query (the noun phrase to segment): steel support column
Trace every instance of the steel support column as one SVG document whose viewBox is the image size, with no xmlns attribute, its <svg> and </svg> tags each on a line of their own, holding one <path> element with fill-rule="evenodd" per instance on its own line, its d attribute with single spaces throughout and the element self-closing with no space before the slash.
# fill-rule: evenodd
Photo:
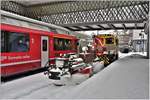
<svg viewBox="0 0 150 100">
<path fill-rule="evenodd" d="M 150 25 L 149 20 L 147 20 L 144 30 L 144 31 L 147 35 L 147 56 L 148 60 L 150 56 L 149 49 L 149 38 L 150 40 L 149 33 L 150 35 L 149 30 L 149 23 Z"/>
<path fill-rule="evenodd" d="M 147 32 L 147 56 L 148 60 L 150 56 L 149 49 L 149 38 L 150 40 L 149 33 L 150 35 L 149 30 L 149 21 L 147 21 L 147 30 L 146 28 Z"/>
<path fill-rule="evenodd" d="M 150 56 L 149 49 L 149 37 L 150 39 L 149 35 L 149 31 L 148 30 L 148 34 L 147 45 L 147 56 L 148 60 Z"/>
</svg>

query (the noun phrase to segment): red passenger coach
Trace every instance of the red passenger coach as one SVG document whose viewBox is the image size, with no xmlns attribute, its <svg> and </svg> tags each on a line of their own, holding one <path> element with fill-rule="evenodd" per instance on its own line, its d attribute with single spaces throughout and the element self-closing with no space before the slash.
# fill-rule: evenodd
<svg viewBox="0 0 150 100">
<path fill-rule="evenodd" d="M 3 11 L 1 11 L 1 66 L 0 64 L 1 70 L 1 75 L 2 77 L 9 76 L 29 71 L 42 68 L 50 60 L 48 59 L 53 59 L 61 54 L 72 53 L 76 53 L 77 51 L 77 44 L 78 40 L 75 36 L 69 35 L 73 33 L 70 31 L 64 28 L 50 24 L 49 24 L 35 20 L 21 16 L 10 13 Z"/>
</svg>

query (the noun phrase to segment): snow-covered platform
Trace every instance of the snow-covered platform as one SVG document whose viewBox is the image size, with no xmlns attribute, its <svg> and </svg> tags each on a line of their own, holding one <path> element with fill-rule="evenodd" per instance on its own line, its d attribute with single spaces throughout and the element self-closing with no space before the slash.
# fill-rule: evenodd
<svg viewBox="0 0 150 100">
<path fill-rule="evenodd" d="M 50 80 L 41 73 L 23 78 L 14 80 L 6 83 L 1 84 L 0 93 L 0 99 L 56 99 L 60 98 L 67 99 L 74 99 L 72 98 L 79 99 L 107 99 L 111 98 L 112 99 L 123 99 L 121 98 L 128 99 L 144 99 L 149 97 L 149 91 L 148 93 L 149 87 L 149 60 L 144 58 L 143 56 L 136 54 L 132 54 L 127 56 L 122 56 L 119 60 L 114 62 L 100 72 L 78 85 L 74 85 L 58 86 L 53 85 L 51 80 Z"/>
<path fill-rule="evenodd" d="M 80 98 L 88 99 L 86 98 L 94 99 L 144 99 L 149 98 L 149 60 L 142 56 L 137 54 L 132 54 L 132 55 L 124 57 L 113 63 L 106 68 L 102 71 L 97 74 L 82 84 L 72 91 L 68 96 L 68 98 L 74 98 L 78 99 Z"/>
</svg>

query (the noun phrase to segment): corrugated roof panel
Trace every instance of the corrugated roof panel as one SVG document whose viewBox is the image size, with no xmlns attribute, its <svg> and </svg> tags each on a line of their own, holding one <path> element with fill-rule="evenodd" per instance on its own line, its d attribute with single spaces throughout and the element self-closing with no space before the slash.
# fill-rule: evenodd
<svg viewBox="0 0 150 100">
<path fill-rule="evenodd" d="M 125 23 L 125 26 L 128 27 L 135 27 L 135 24 L 133 23 Z"/>
<path fill-rule="evenodd" d="M 105 28 L 109 28 L 111 27 L 107 24 L 99 24 Z"/>
<path fill-rule="evenodd" d="M 119 28 L 124 26 L 121 24 L 112 24 L 116 27 L 120 27 Z"/>
</svg>

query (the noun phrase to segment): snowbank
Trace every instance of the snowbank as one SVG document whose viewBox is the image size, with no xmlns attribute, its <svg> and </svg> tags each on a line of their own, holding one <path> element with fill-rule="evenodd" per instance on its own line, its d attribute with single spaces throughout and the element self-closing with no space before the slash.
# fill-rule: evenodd
<svg viewBox="0 0 150 100">
<path fill-rule="evenodd" d="M 102 60 L 101 62 L 97 62 L 93 63 L 93 74 L 100 72 L 104 67 L 104 62 Z"/>
</svg>

